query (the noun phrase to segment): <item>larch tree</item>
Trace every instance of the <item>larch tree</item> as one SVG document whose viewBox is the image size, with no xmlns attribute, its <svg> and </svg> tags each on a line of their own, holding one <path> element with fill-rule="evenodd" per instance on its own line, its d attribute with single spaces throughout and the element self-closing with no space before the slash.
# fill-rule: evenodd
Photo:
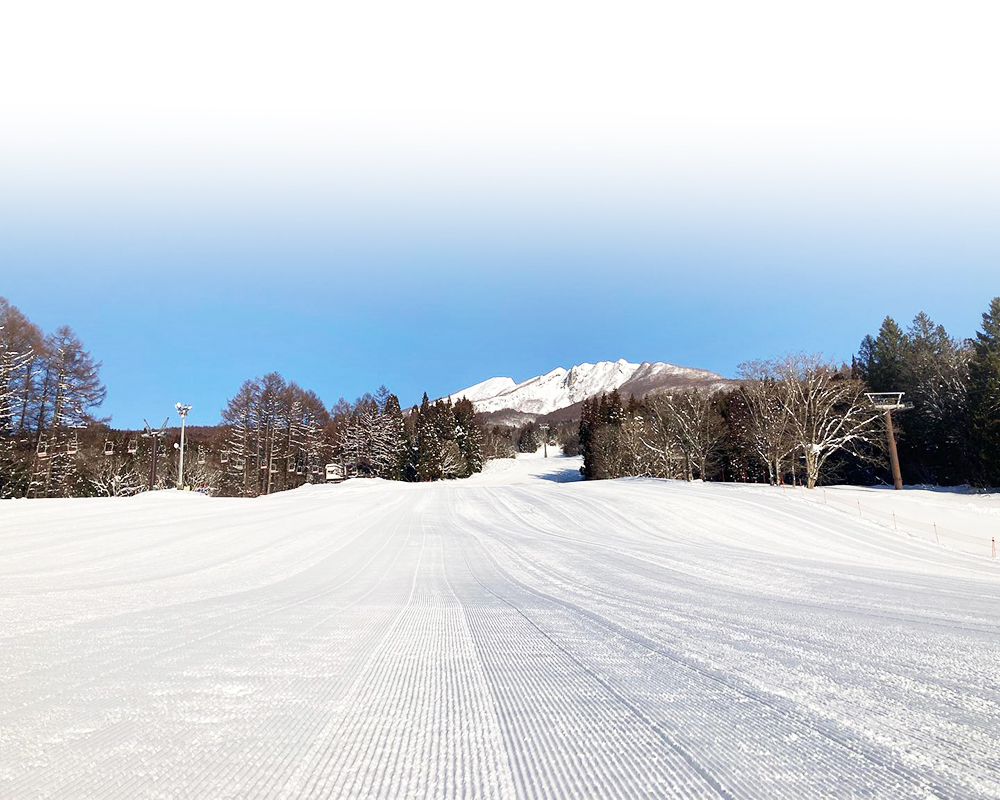
<svg viewBox="0 0 1000 800">
<path fill-rule="evenodd" d="M 256 381 L 247 380 L 242 385 L 236 395 L 230 399 L 222 413 L 223 423 L 229 428 L 226 441 L 227 461 L 227 482 L 229 490 L 236 495 L 251 496 L 257 494 L 256 471 L 257 467 L 255 439 L 257 398 L 258 388 Z"/>
<path fill-rule="evenodd" d="M 19 344 L 14 337 L 6 335 L 6 327 L 0 323 L 0 498 L 12 496 L 16 491 L 20 469 L 15 456 L 15 437 L 18 431 L 17 410 L 18 392 L 22 382 L 24 373 L 34 356 L 33 352 L 30 348 L 23 350 L 18 349 Z"/>
<path fill-rule="evenodd" d="M 103 403 L 107 392 L 100 380 L 100 361 L 96 363 L 69 326 L 62 326 L 45 341 L 44 370 L 42 381 L 42 395 L 38 407 L 35 426 L 39 444 L 30 490 L 34 496 L 70 496 L 74 491 L 78 476 L 77 454 L 79 450 L 78 430 L 99 421 L 92 412 Z"/>
</svg>

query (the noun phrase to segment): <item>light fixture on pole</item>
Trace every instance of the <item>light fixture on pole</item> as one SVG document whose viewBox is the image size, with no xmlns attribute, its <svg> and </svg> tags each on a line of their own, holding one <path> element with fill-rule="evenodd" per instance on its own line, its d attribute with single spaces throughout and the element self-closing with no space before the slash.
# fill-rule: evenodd
<svg viewBox="0 0 1000 800">
<path fill-rule="evenodd" d="M 177 402 L 175 407 L 181 419 L 181 435 L 179 453 L 178 489 L 184 489 L 184 481 L 183 477 L 184 471 L 184 454 L 185 432 L 185 422 L 188 412 L 192 409 L 192 405 L 187 405 Z"/>
</svg>

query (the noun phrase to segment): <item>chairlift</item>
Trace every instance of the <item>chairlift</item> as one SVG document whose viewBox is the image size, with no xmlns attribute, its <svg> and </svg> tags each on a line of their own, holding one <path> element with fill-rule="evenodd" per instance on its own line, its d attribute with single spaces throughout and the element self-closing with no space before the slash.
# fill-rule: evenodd
<svg viewBox="0 0 1000 800">
<path fill-rule="evenodd" d="M 311 472 L 314 476 L 315 475 L 319 474 L 320 470 L 318 465 L 315 464 L 311 466 Z"/>
<path fill-rule="evenodd" d="M 104 442 L 104 456 L 110 456 L 114 454 L 114 443 L 109 439 Z"/>
<path fill-rule="evenodd" d="M 295 464 L 293 459 L 289 458 L 287 461 L 287 472 L 292 475 L 295 471 Z"/>
<path fill-rule="evenodd" d="M 276 474 L 278 472 L 278 468 L 276 464 L 272 462 L 270 466 L 269 472 L 272 474 Z"/>
<path fill-rule="evenodd" d="M 300 465 L 297 465 L 295 469 L 296 474 L 300 476 L 305 474 L 305 470 L 304 466 Z"/>
<path fill-rule="evenodd" d="M 78 451 L 79 447 L 78 438 L 76 432 L 73 432 L 67 445 L 67 455 L 75 455 Z"/>
<path fill-rule="evenodd" d="M 227 464 L 229 460 L 229 450 L 222 450 L 220 453 L 220 464 Z"/>
<path fill-rule="evenodd" d="M 127 450 L 128 455 L 135 455 L 138 450 L 138 443 L 137 438 L 133 437 L 128 441 Z"/>
<path fill-rule="evenodd" d="M 38 457 L 43 458 L 47 457 L 48 453 L 48 443 L 46 434 L 41 434 L 37 446 L 36 450 Z"/>
</svg>

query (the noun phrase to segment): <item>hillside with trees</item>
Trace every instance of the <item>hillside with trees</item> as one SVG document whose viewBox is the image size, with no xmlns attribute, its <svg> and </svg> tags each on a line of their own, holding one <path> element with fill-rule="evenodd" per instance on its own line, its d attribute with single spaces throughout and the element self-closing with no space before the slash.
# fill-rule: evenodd
<svg viewBox="0 0 1000 800">
<path fill-rule="evenodd" d="M 907 408 L 892 415 L 900 459 L 907 482 L 922 484 L 1000 486 L 1000 298 L 995 298 L 983 316 L 983 327 L 972 340 L 956 340 L 921 311 L 905 331 L 888 316 L 876 335 L 865 335 L 851 364 L 837 364 L 818 355 L 793 354 L 777 360 L 742 363 L 737 387 L 713 392 L 696 388 L 623 399 L 617 391 L 589 400 L 583 407 L 578 437 L 586 479 L 638 476 L 802 484 L 809 487 L 826 482 L 889 482 L 884 446 L 886 439 L 884 412 L 870 403 L 867 393 L 903 392 Z"/>
<path fill-rule="evenodd" d="M 185 445 L 185 484 L 209 493 L 234 496 L 258 496 L 335 478 L 366 477 L 405 481 L 460 479 L 481 471 L 486 460 L 534 451 L 544 442 L 560 443 L 567 454 L 582 454 L 585 479 L 639 476 L 815 485 L 833 482 L 873 483 L 890 480 L 884 450 L 884 414 L 867 400 L 867 392 L 902 392 L 910 408 L 893 414 L 900 458 L 907 483 L 1000 485 L 1000 298 L 993 299 L 974 338 L 956 340 L 921 311 L 905 330 L 888 316 L 876 333 L 864 336 L 851 364 L 837 364 L 820 356 L 797 354 L 739 365 L 739 379 L 715 388 L 705 385 L 627 395 L 616 390 L 581 402 L 578 418 L 530 420 L 519 426 L 492 424 L 465 398 L 422 402 L 405 410 L 385 386 L 352 402 L 341 399 L 328 407 L 316 393 L 274 372 L 244 381 L 222 410 L 219 426 L 188 427 Z M 169 428 L 154 451 L 152 439 L 135 430 L 115 430 L 98 414 L 106 395 L 98 362 L 68 325 L 48 334 L 0 297 L 0 497 L 118 496 L 177 485 L 178 428 Z"/>
</svg>

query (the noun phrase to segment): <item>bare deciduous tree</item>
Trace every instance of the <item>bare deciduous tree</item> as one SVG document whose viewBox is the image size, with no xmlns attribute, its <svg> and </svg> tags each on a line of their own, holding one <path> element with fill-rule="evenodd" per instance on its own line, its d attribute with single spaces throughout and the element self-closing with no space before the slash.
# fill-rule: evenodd
<svg viewBox="0 0 1000 800">
<path fill-rule="evenodd" d="M 691 481 L 696 475 L 703 480 L 707 478 L 725 436 L 724 422 L 716 407 L 715 395 L 698 387 L 666 394 L 658 394 L 647 397 L 646 404 L 648 410 L 649 422 L 647 437 L 643 440 L 648 451 L 655 454 L 655 458 L 660 467 L 671 466 L 680 460 L 682 478 Z"/>
<path fill-rule="evenodd" d="M 865 396 L 865 386 L 861 381 L 851 378 L 846 370 L 838 370 L 833 363 L 819 355 L 793 354 L 773 364 L 774 377 L 783 383 L 782 401 L 788 417 L 794 446 L 803 455 L 808 488 L 814 488 L 827 461 L 835 452 L 844 451 L 863 457 L 863 447 L 877 445 L 882 437 L 876 423 L 882 416 L 882 411 L 872 406 Z"/>
<path fill-rule="evenodd" d="M 795 448 L 792 433 L 791 419 L 788 413 L 784 396 L 788 388 L 787 384 L 778 377 L 773 363 L 756 361 L 740 364 L 739 371 L 743 382 L 740 388 L 747 412 L 738 432 L 745 444 L 766 466 L 769 483 L 781 483 L 783 474 L 783 464 L 790 456 Z"/>
</svg>

